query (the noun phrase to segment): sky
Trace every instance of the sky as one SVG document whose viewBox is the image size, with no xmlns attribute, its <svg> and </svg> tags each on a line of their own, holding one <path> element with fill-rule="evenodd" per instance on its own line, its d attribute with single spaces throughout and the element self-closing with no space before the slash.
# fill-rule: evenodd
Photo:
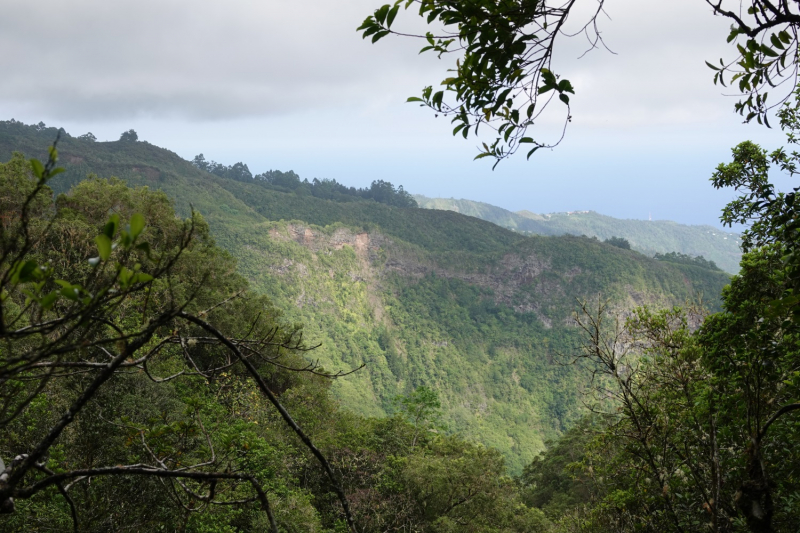
<svg viewBox="0 0 800 533">
<path fill-rule="evenodd" d="M 412 193 L 477 200 L 510 209 L 540 212 L 591 210 L 619 218 L 666 219 L 688 224 L 719 224 L 719 211 L 734 194 L 712 189 L 708 180 L 717 165 L 730 159 L 730 148 L 748 138 L 772 149 L 784 144 L 782 132 L 743 122 L 732 110 L 736 99 L 712 82 L 713 73 L 703 62 L 733 57 L 725 41 L 730 23 L 713 15 L 703 0 L 606 0 L 606 15 L 599 21 L 602 34 L 612 52 L 597 49 L 581 58 L 587 43 L 579 37 L 561 42 L 554 59 L 553 69 L 572 81 L 577 93 L 572 97 L 572 121 L 563 142 L 553 150 L 541 150 L 526 162 L 523 153 L 492 170 L 489 160 L 473 161 L 478 140 L 451 136 L 450 120 L 404 100 L 446 77 L 451 61 L 417 53 L 422 44 L 410 39 L 387 38 L 372 46 L 354 30 L 381 2 L 377 0 L 135 0 L 0 0 L 0 118 L 64 127 L 72 136 L 91 131 L 101 141 L 118 139 L 121 132 L 134 128 L 141 138 L 190 159 L 199 154 L 225 164 L 245 162 L 253 172 L 292 169 L 303 178 L 326 178 L 361 187 L 376 179 L 388 180 Z M 397 17 L 395 29 L 417 32 L 424 27 L 412 10 Z M 792 185 L 786 178 L 776 177 L 782 189 Z M 596 0 L 583 0 L 588 9 Z"/>
</svg>

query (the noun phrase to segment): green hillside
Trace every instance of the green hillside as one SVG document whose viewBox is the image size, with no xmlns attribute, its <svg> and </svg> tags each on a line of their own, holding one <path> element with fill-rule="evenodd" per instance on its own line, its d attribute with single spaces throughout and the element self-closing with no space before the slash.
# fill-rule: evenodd
<svg viewBox="0 0 800 533">
<path fill-rule="evenodd" d="M 369 200 L 338 202 L 218 177 L 200 170 L 171 152 L 144 142 L 93 142 L 67 137 L 58 148 L 67 171 L 55 179 L 53 186 L 63 192 L 92 172 L 100 177 L 118 176 L 130 184 L 162 189 L 174 199 L 178 211 L 186 215 L 192 206 L 206 217 L 216 241 L 238 258 L 238 268 L 256 290 L 269 295 L 290 320 L 303 323 L 306 339 L 321 346 L 309 355 L 330 369 L 351 369 L 365 363 L 364 369 L 334 383 L 333 392 L 346 408 L 366 415 L 384 415 L 393 411 L 392 398 L 424 384 L 438 391 L 445 409 L 444 422 L 448 428 L 503 451 L 513 472 L 518 471 L 544 448 L 544 440 L 557 436 L 582 415 L 580 396 L 587 379 L 571 366 L 561 365 L 562 355 L 572 353 L 579 337 L 570 317 L 578 298 L 611 297 L 620 311 L 637 304 L 672 305 L 702 294 L 714 307 L 728 277 L 720 271 L 654 260 L 634 251 L 617 248 L 592 238 L 573 236 L 551 237 L 521 235 L 483 220 L 448 211 L 393 207 Z M 41 158 L 56 131 L 6 122 L 0 124 L 0 157 L 7 160 L 15 150 Z"/>
<path fill-rule="evenodd" d="M 604 240 L 615 236 L 627 239 L 635 250 L 650 256 L 672 252 L 705 257 L 727 272 L 738 273 L 741 254 L 739 246 L 740 238 L 738 234 L 709 226 L 691 226 L 663 220 L 653 221 L 618 219 L 590 211 L 581 211 L 566 213 L 536 214 L 529 211 L 512 212 L 486 203 L 460 199 L 430 198 L 415 194 L 415 198 L 421 208 L 453 211 L 486 220 L 515 231 L 540 235 L 562 235 L 566 234 L 594 236 Z"/>
</svg>

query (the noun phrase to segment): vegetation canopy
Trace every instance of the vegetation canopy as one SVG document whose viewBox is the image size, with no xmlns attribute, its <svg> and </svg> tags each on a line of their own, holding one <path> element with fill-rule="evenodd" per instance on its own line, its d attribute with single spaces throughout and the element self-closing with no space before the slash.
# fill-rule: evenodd
<svg viewBox="0 0 800 533">
<path fill-rule="evenodd" d="M 98 401 L 112 380 L 146 379 L 157 385 L 185 377 L 207 383 L 241 368 L 316 458 L 329 477 L 350 528 L 354 528 L 348 502 L 328 462 L 281 404 L 263 367 L 333 377 L 311 365 L 294 366 L 285 353 L 305 350 L 299 330 L 281 328 L 274 310 L 262 299 L 245 297 L 245 288 L 213 245 L 201 216 L 194 214 L 187 222 L 175 219 L 166 196 L 143 189 L 134 193 L 119 182 L 85 182 L 53 205 L 46 182 L 63 170 L 55 167 L 57 152 L 54 144 L 47 164 L 16 158 L 0 169 L 3 223 L 0 229 L 1 257 L 0 356 L 1 426 L 19 451 L 0 477 L 0 499 L 4 513 L 14 512 L 16 500 L 25 500 L 55 486 L 70 506 L 74 528 L 79 529 L 78 512 L 68 489 L 83 481 L 106 476 L 146 476 L 170 481 L 177 498 L 219 505 L 237 505 L 257 500 L 265 511 L 272 531 L 279 531 L 261 480 L 226 455 L 217 453 L 213 438 L 204 427 L 199 405 L 178 420 L 147 421 L 113 403 L 98 410 Z M 84 413 L 95 409 L 94 416 L 115 428 L 118 438 L 140 440 L 143 453 L 126 457 L 96 457 L 89 464 L 77 465 L 56 461 L 55 448 L 63 454 L 70 447 L 69 428 L 86 420 Z M 32 414 L 49 404 L 49 416 Z M 103 446 L 102 455 L 112 454 L 113 446 Z"/>
</svg>

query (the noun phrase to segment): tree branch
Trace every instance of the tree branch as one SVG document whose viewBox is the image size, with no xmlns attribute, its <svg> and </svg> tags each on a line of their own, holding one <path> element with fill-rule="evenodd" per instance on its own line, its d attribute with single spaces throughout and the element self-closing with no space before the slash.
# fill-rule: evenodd
<svg viewBox="0 0 800 533">
<path fill-rule="evenodd" d="M 778 418 L 787 413 L 795 410 L 800 409 L 800 403 L 796 403 L 790 404 L 784 406 L 775 413 L 765 424 L 759 433 L 756 440 L 759 442 L 765 437 L 767 432 L 769 428 Z"/>
<path fill-rule="evenodd" d="M 245 366 L 260 389 L 279 412 L 284 420 L 318 460 L 323 467 L 342 505 L 346 520 L 350 529 L 354 532 L 359 533 L 352 516 L 346 496 L 329 463 L 322 453 L 294 420 L 267 385 L 253 364 L 242 353 L 236 345 L 214 327 L 202 319 L 181 311 L 178 316 L 199 326 L 210 333 L 231 350 Z"/>
</svg>

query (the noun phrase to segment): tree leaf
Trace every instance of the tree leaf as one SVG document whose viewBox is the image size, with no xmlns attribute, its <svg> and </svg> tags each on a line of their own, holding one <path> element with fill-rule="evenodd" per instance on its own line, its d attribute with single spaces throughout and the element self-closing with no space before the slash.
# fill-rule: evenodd
<svg viewBox="0 0 800 533">
<path fill-rule="evenodd" d="M 99 256 L 103 261 L 108 260 L 111 254 L 112 250 L 112 246 L 111 239 L 105 234 L 101 234 L 96 237 L 95 240 L 97 247 Z"/>
<path fill-rule="evenodd" d="M 385 30 L 377 32 L 372 39 L 372 43 L 374 43 L 390 34 L 390 32 L 386 30 Z"/>
<path fill-rule="evenodd" d="M 769 47 L 763 44 L 760 47 L 761 52 L 765 55 L 769 57 L 778 57 L 780 54 Z"/>
<path fill-rule="evenodd" d="M 39 303 L 42 308 L 46 310 L 51 309 L 59 297 L 59 291 L 52 291 L 41 299 Z"/>
<path fill-rule="evenodd" d="M 385 21 L 390 9 L 390 5 L 387 4 L 382 6 L 377 10 L 376 10 L 374 15 L 375 19 L 378 23 L 378 24 L 383 25 Z"/>
<path fill-rule="evenodd" d="M 13 276 L 13 282 L 27 283 L 35 280 L 38 264 L 33 260 L 29 260 L 23 263 L 18 263 L 18 266 Z"/>
<path fill-rule="evenodd" d="M 109 240 L 113 238 L 117 230 L 119 222 L 119 217 L 117 214 L 113 214 L 109 219 L 103 229 L 103 234 L 107 236 Z"/>
<path fill-rule="evenodd" d="M 777 35 L 773 34 L 770 37 L 770 41 L 773 46 L 774 47 L 782 50 L 786 47 L 784 45 L 778 37 Z"/>
<path fill-rule="evenodd" d="M 136 249 L 145 252 L 146 256 L 150 259 L 152 259 L 150 244 L 147 242 L 143 242 L 136 245 Z"/>
<path fill-rule="evenodd" d="M 574 93 L 574 89 L 569 80 L 564 79 L 559 82 L 557 88 L 560 92 L 567 92 L 575 94 Z"/>
<path fill-rule="evenodd" d="M 79 294 L 79 289 L 74 286 L 67 286 L 62 288 L 60 292 L 62 296 L 72 301 L 77 301 Z"/>
<path fill-rule="evenodd" d="M 140 272 L 135 275 L 134 279 L 134 283 L 145 283 L 153 280 L 154 278 L 152 275 Z"/>
<path fill-rule="evenodd" d="M 392 24 L 398 12 L 400 6 L 397 4 L 390 10 L 389 11 L 387 16 L 386 23 L 387 28 L 391 27 Z"/>
<path fill-rule="evenodd" d="M 144 216 L 139 213 L 135 213 L 130 220 L 130 228 L 131 234 L 134 239 L 142 232 L 145 226 L 145 220 Z"/>
<path fill-rule="evenodd" d="M 30 159 L 30 163 L 32 170 L 37 179 L 42 179 L 44 172 L 44 166 L 41 162 L 36 159 Z"/>
</svg>

